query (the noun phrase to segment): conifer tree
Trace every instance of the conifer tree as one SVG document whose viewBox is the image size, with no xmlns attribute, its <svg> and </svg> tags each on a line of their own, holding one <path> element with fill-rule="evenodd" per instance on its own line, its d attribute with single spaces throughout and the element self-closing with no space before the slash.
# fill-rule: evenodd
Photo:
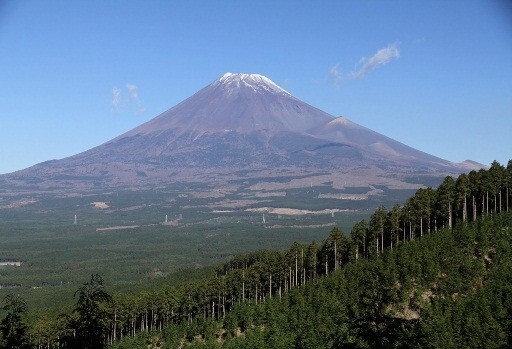
<svg viewBox="0 0 512 349">
<path fill-rule="evenodd" d="M 491 193 L 494 198 L 493 200 L 494 204 L 494 212 L 496 213 L 502 211 L 502 189 L 506 180 L 507 175 L 507 171 L 498 161 L 493 161 L 489 170 L 488 169 L 490 188 Z"/>
<path fill-rule="evenodd" d="M 369 232 L 372 240 L 376 241 L 376 252 L 381 253 L 384 248 L 384 227 L 386 219 L 387 213 L 385 207 L 381 205 L 372 215 L 370 219 L 369 226 Z"/>
<path fill-rule="evenodd" d="M 447 223 L 450 230 L 453 226 L 453 203 L 455 195 L 455 181 L 451 176 L 447 176 L 437 190 L 437 210 L 438 216 L 442 218 L 443 225 Z"/>
<path fill-rule="evenodd" d="M 366 248 L 368 241 L 368 225 L 365 220 L 361 220 L 354 225 L 351 231 L 351 239 L 355 247 L 355 259 L 357 260 L 362 257 L 366 257 Z"/>
<path fill-rule="evenodd" d="M 104 282 L 100 275 L 93 273 L 89 282 L 84 283 L 75 293 L 76 303 L 74 310 L 74 315 L 69 320 L 69 326 L 75 335 L 69 335 L 67 339 L 69 348 L 98 349 L 106 347 L 106 340 L 109 332 L 108 327 L 106 310 L 103 304 L 110 302 L 112 298 L 104 289 Z"/>
<path fill-rule="evenodd" d="M 397 204 L 388 212 L 386 222 L 386 228 L 389 232 L 390 238 L 390 246 L 392 250 L 394 242 L 394 240 L 396 245 L 398 245 L 399 238 L 400 234 L 400 220 L 401 210 L 400 206 Z"/>
<path fill-rule="evenodd" d="M 456 190 L 456 194 L 457 206 L 460 212 L 461 210 L 461 217 L 463 222 L 467 221 L 468 212 L 467 205 L 467 198 L 470 194 L 470 188 L 469 179 L 467 175 L 463 173 L 457 179 L 455 184 Z"/>
<path fill-rule="evenodd" d="M 3 306 L 2 309 L 8 313 L 0 323 L 0 328 L 3 338 L 3 343 L 2 348 L 9 349 L 16 349 L 29 348 L 27 332 L 28 329 L 25 323 L 24 317 L 28 309 L 25 300 L 18 295 L 8 294 L 2 301 Z"/>
</svg>

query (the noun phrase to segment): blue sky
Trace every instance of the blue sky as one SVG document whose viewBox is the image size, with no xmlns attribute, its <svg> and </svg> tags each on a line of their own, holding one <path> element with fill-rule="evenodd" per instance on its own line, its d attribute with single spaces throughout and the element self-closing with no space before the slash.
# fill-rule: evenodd
<svg viewBox="0 0 512 349">
<path fill-rule="evenodd" d="M 342 116 L 415 148 L 455 162 L 471 159 L 486 164 L 496 160 L 505 165 L 512 156 L 512 2 L 508 1 L 274 1 L 5 1 L 0 1 L 0 173 L 12 172 L 44 161 L 73 155 L 105 142 L 165 111 L 229 71 L 263 74 L 300 99 L 335 116 Z"/>
</svg>

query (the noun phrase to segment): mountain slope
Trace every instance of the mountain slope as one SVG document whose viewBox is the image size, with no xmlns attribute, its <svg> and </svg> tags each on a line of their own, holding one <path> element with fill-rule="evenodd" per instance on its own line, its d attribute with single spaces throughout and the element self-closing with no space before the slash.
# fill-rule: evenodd
<svg viewBox="0 0 512 349">
<path fill-rule="evenodd" d="M 2 177 L 7 186 L 30 186 L 44 190 L 73 188 L 80 190 L 99 188 L 152 186 L 175 182 L 218 183 L 241 180 L 245 177 L 264 179 L 270 177 L 293 175 L 299 177 L 321 175 L 320 183 L 331 180 L 343 173 L 364 185 L 390 182 L 413 173 L 439 176 L 467 171 L 469 165 L 458 165 L 414 149 L 354 123 L 343 117 L 336 118 L 299 100 L 264 76 L 256 74 L 237 74 L 227 73 L 186 100 L 144 124 L 102 145 L 68 158 L 47 162 Z"/>
<path fill-rule="evenodd" d="M 281 131 L 304 131 L 331 120 L 332 116 L 306 104 L 297 99 L 265 77 L 257 74 L 234 74 L 228 73 L 184 101 L 154 119 L 120 137 L 132 136 L 138 134 L 145 135 L 166 130 L 173 130 L 176 136 L 187 132 L 197 136 L 207 132 L 219 132 L 232 131 L 243 133 L 258 131 L 276 132 Z"/>
</svg>

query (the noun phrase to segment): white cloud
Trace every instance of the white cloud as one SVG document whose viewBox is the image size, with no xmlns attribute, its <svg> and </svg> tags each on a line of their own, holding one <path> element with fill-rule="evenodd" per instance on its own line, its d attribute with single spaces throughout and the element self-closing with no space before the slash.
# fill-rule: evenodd
<svg viewBox="0 0 512 349">
<path fill-rule="evenodd" d="M 136 85 L 129 83 L 125 84 L 127 96 L 124 100 L 120 89 L 116 88 L 112 89 L 113 96 L 112 105 L 112 109 L 114 113 L 118 113 L 121 107 L 125 108 L 135 109 L 136 115 L 140 115 L 145 114 L 146 110 L 143 106 L 138 93 L 138 88 Z"/>
<path fill-rule="evenodd" d="M 112 111 L 115 113 L 119 112 L 118 111 L 119 105 L 121 102 L 121 91 L 117 88 L 114 87 L 112 90 L 112 96 L 113 94 L 112 101 Z"/>
<path fill-rule="evenodd" d="M 335 85 L 338 86 L 340 82 L 342 79 L 342 73 L 339 67 L 339 63 L 329 69 L 329 74 L 330 78 L 334 80 Z"/>
<path fill-rule="evenodd" d="M 374 55 L 369 58 L 363 56 L 359 61 L 357 65 L 357 69 L 347 74 L 347 77 L 352 78 L 363 78 L 371 72 L 378 67 L 386 64 L 395 59 L 398 59 L 400 56 L 400 51 L 398 47 L 398 43 L 392 43 L 386 47 L 378 50 Z"/>
<path fill-rule="evenodd" d="M 128 96 L 129 100 L 133 100 L 137 102 L 139 101 L 137 86 L 129 83 L 125 85 L 128 91 Z"/>
<path fill-rule="evenodd" d="M 128 91 L 128 99 L 135 104 L 136 114 L 136 115 L 140 115 L 145 114 L 146 110 L 142 105 L 141 101 L 138 94 L 138 89 L 136 85 L 128 83 L 127 85 L 126 83 L 126 87 Z"/>
</svg>

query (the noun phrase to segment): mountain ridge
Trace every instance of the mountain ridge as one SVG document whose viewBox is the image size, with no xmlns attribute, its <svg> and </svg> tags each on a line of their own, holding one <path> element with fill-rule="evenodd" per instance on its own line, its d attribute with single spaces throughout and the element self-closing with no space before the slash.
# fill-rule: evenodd
<svg viewBox="0 0 512 349">
<path fill-rule="evenodd" d="M 301 176 L 329 175 L 334 179 L 341 174 L 350 175 L 351 171 L 368 171 L 353 185 L 387 183 L 397 180 L 407 182 L 406 177 L 413 175 L 440 176 L 464 172 L 479 167 L 472 161 L 456 164 L 415 149 L 355 123 L 344 117 L 335 117 L 298 99 L 263 75 L 226 73 L 182 102 L 139 126 L 99 146 L 64 159 L 46 162 L 0 177 L 7 187 L 30 186 L 46 190 L 53 188 L 82 189 L 151 186 L 175 182 L 224 183 L 243 180 L 239 173 L 264 181 L 268 177 L 293 174 Z"/>
<path fill-rule="evenodd" d="M 187 128 L 196 131 L 227 131 L 250 132 L 257 130 L 286 130 L 303 131 L 318 125 L 309 115 L 314 115 L 319 118 L 318 123 L 329 120 L 334 117 L 299 100 L 264 76 L 257 74 L 237 74 L 227 73 L 196 93 L 153 119 L 117 138 L 138 133 L 150 133 L 172 128 L 182 129 Z M 271 113 L 274 118 L 263 118 Z M 291 115 L 278 115 L 284 111 Z M 298 120 L 303 122 L 297 124 Z"/>
</svg>

